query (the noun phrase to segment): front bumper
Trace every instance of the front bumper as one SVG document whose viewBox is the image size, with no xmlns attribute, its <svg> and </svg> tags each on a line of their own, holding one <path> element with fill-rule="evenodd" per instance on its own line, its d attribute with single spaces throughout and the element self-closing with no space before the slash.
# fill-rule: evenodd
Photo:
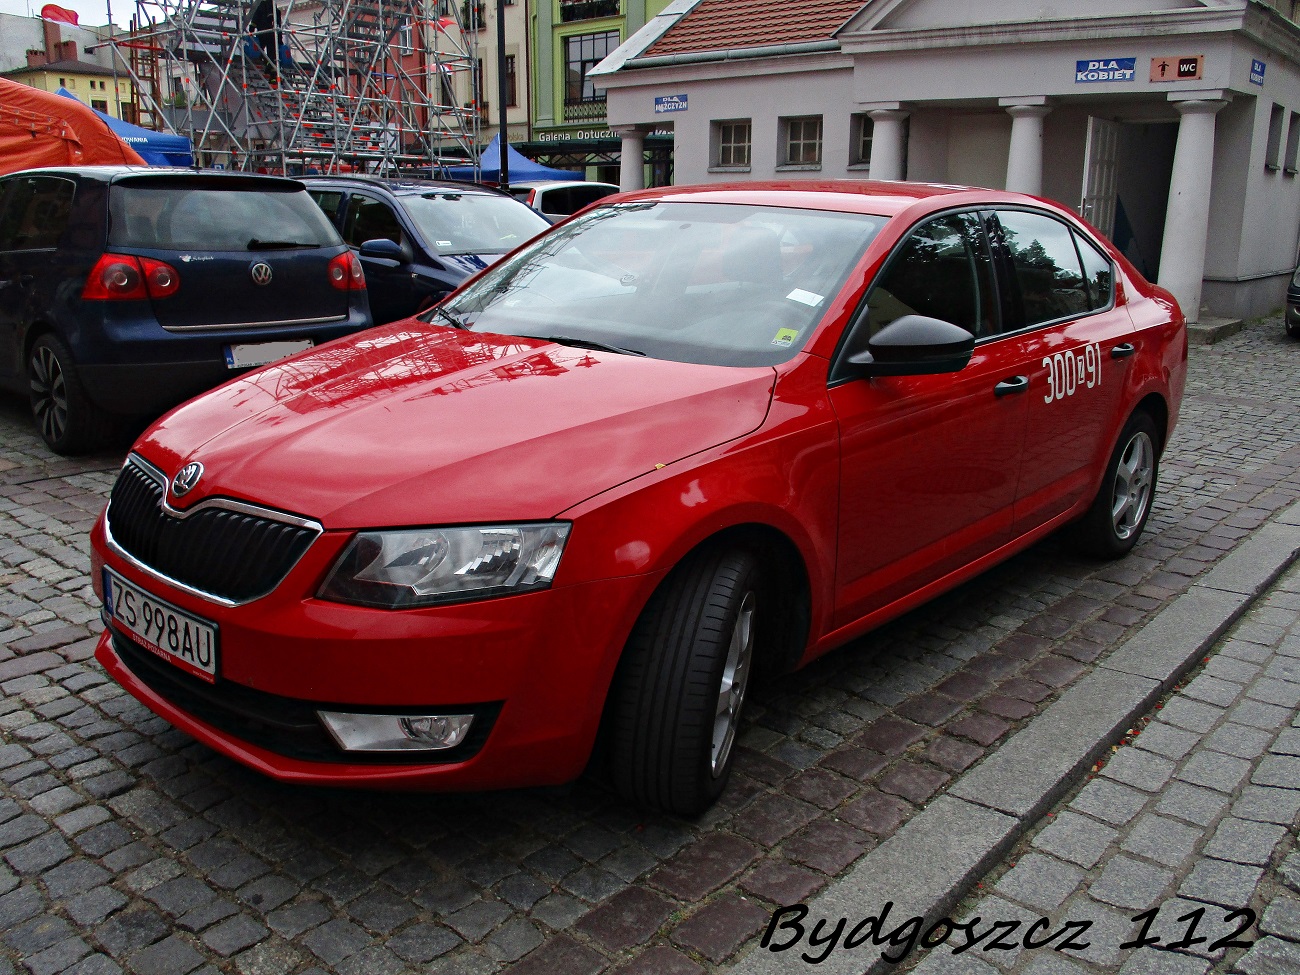
<svg viewBox="0 0 1300 975">
<path fill-rule="evenodd" d="M 111 626 L 97 643 L 96 656 L 112 677 L 153 711 L 216 750 L 274 778 L 293 782 L 387 788 L 482 789 L 556 784 L 577 778 L 589 758 L 613 670 L 641 603 L 656 580 L 642 576 L 613 579 L 481 602 L 396 612 L 328 603 L 311 596 L 350 534 L 326 532 L 272 594 L 239 607 L 224 607 L 174 588 L 127 563 L 106 546 L 102 520 L 91 533 L 96 558 L 139 587 L 221 627 L 218 684 L 210 686 L 137 648 Z M 442 753 L 375 755 L 341 752 L 313 719 L 316 708 L 360 712 L 472 710 L 477 724 L 463 744 Z"/>
</svg>

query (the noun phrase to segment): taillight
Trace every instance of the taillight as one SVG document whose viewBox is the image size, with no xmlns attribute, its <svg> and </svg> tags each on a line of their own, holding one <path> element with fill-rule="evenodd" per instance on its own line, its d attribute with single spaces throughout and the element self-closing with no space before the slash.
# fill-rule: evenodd
<svg viewBox="0 0 1300 975">
<path fill-rule="evenodd" d="M 85 300 L 144 300 L 148 298 L 165 298 L 177 292 L 180 282 L 178 272 L 168 264 L 153 259 L 107 253 L 101 256 L 87 277 L 81 297 Z"/>
<path fill-rule="evenodd" d="M 536 200 L 537 192 L 536 188 L 529 191 L 527 199 L 527 205 L 534 206 Z"/>
<path fill-rule="evenodd" d="M 350 251 L 338 255 L 329 262 L 328 269 L 328 275 L 331 285 L 341 291 L 364 290 L 366 286 L 363 269 L 358 257 Z"/>
<path fill-rule="evenodd" d="M 167 297 L 175 293 L 179 289 L 180 281 L 178 271 L 166 263 L 148 258 L 142 257 L 140 261 L 143 266 L 146 285 L 150 297 L 157 299 Z"/>
</svg>

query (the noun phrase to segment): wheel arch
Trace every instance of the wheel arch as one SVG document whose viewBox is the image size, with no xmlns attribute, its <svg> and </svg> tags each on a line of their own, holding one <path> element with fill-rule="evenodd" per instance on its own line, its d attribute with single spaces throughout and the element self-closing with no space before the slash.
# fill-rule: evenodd
<svg viewBox="0 0 1300 975">
<path fill-rule="evenodd" d="M 1160 438 L 1160 442 L 1157 449 L 1158 453 L 1162 453 L 1169 437 L 1169 409 L 1167 401 L 1161 393 L 1151 392 L 1142 398 L 1135 406 L 1133 412 L 1143 411 L 1151 416 L 1155 424 Z"/>
</svg>

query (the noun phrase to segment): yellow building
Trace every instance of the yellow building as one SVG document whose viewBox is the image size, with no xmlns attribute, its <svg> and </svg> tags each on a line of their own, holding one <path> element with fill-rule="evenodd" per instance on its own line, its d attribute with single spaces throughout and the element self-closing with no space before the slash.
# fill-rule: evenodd
<svg viewBox="0 0 1300 975">
<path fill-rule="evenodd" d="M 95 64 L 70 60 L 61 60 L 52 63 L 17 69 L 3 73 L 6 78 L 52 93 L 57 93 L 60 87 L 65 88 L 83 102 L 100 111 L 129 122 L 136 122 L 135 94 L 130 75 L 119 71 L 115 80 L 113 70 Z"/>
</svg>

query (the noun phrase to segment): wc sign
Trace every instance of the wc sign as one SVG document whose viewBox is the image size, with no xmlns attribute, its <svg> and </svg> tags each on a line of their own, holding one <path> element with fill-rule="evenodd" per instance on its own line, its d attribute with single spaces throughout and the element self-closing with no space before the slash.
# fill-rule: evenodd
<svg viewBox="0 0 1300 975">
<path fill-rule="evenodd" d="M 1125 82 L 1135 81 L 1136 65 L 1136 58 L 1112 58 L 1110 59 L 1082 60 L 1076 61 L 1076 83 Z"/>
</svg>

